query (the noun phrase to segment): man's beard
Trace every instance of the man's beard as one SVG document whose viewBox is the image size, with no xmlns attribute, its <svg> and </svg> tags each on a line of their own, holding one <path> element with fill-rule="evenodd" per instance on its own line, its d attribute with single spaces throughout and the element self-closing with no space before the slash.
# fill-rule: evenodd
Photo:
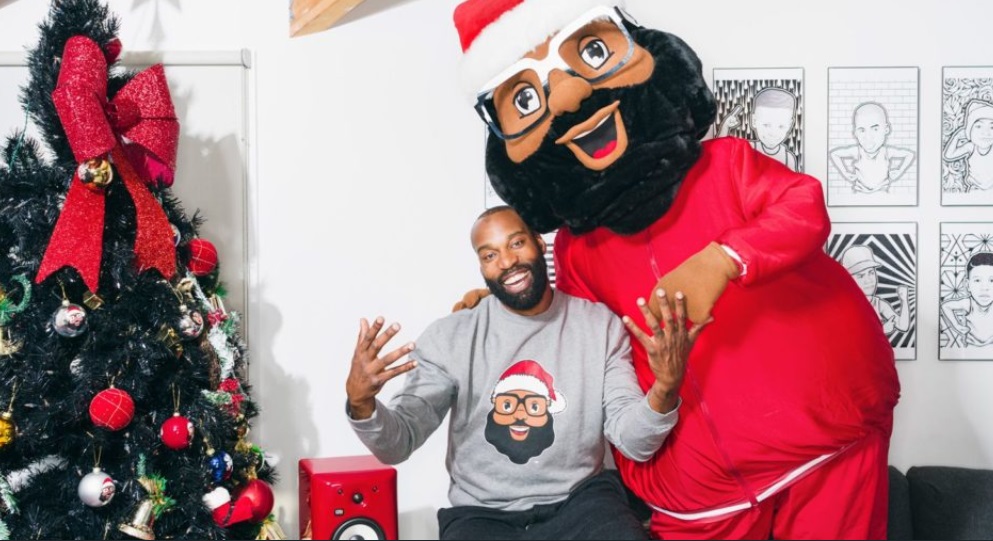
<svg viewBox="0 0 993 541">
<path fill-rule="evenodd" d="M 487 416 L 487 422 L 485 430 L 485 438 L 491 444 L 502 454 L 506 455 L 514 464 L 525 464 L 532 458 L 538 456 L 554 442 L 553 417 L 549 414 L 545 425 L 541 427 L 535 427 L 528 425 L 529 429 L 527 438 L 522 441 L 514 441 L 510 434 L 510 425 L 499 425 L 493 419 L 493 410 Z"/>
<path fill-rule="evenodd" d="M 713 121 L 716 110 L 714 99 L 702 75 L 700 62 L 691 49 L 677 37 L 658 31 L 628 27 L 636 42 L 654 56 L 655 67 L 650 80 L 632 87 L 594 90 L 592 96 L 584 101 L 578 111 L 555 118 L 539 149 L 519 165 L 509 160 L 504 142 L 497 137 L 488 137 L 486 165 L 494 190 L 517 211 L 530 226 L 543 233 L 565 225 L 578 235 L 603 225 L 620 234 L 631 234 L 642 230 L 662 216 L 670 207 L 685 175 L 700 156 L 700 140 Z M 594 171 L 584 166 L 570 149 L 554 142 L 572 128 L 615 101 L 620 101 L 620 109 L 629 142 L 626 153 L 603 171 Z"/>
<path fill-rule="evenodd" d="M 497 299 L 506 306 L 514 310 L 523 311 L 530 310 L 539 304 L 549 284 L 547 270 L 547 264 L 543 254 L 531 263 L 521 263 L 502 273 L 496 280 L 484 279 L 487 286 Z M 530 287 L 516 294 L 508 292 L 501 282 L 508 274 L 525 269 L 529 270 L 532 277 L 532 282 Z"/>
</svg>

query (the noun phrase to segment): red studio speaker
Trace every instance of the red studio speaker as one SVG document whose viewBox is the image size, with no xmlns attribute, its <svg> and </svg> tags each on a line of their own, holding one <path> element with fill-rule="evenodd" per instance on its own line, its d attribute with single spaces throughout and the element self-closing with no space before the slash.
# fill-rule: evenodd
<svg viewBox="0 0 993 541">
<path fill-rule="evenodd" d="M 335 458 L 305 459 L 299 461 L 299 507 L 301 539 L 330 540 L 373 540 L 398 539 L 396 483 L 396 470 L 381 463 L 372 456 L 355 456 Z"/>
</svg>

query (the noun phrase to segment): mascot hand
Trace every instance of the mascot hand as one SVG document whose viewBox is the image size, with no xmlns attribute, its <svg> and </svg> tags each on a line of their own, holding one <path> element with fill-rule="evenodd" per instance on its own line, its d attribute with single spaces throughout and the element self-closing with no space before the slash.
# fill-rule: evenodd
<svg viewBox="0 0 993 541">
<path fill-rule="evenodd" d="M 466 293 L 460 301 L 454 304 L 452 311 L 453 313 L 464 309 L 471 309 L 478 305 L 481 300 L 491 294 L 490 291 L 485 288 L 471 290 Z"/>
<path fill-rule="evenodd" d="M 705 322 L 710 316 L 710 311 L 725 289 L 729 281 L 739 277 L 740 271 L 737 264 L 718 243 L 711 242 L 706 248 L 691 257 L 660 279 L 650 297 L 650 310 L 658 317 L 662 316 L 658 301 L 657 289 L 662 289 L 667 293 L 666 298 L 674 312 L 675 293 L 681 292 L 686 296 L 688 316 L 693 323 Z"/>
</svg>

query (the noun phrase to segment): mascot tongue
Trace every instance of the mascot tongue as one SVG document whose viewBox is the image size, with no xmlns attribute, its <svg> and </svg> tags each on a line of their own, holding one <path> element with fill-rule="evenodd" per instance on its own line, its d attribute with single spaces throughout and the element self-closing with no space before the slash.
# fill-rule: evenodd
<svg viewBox="0 0 993 541">
<path fill-rule="evenodd" d="M 615 149 L 617 144 L 616 140 L 612 140 L 604 147 L 594 152 L 592 155 L 595 159 L 599 159 L 609 155 Z"/>
<path fill-rule="evenodd" d="M 602 123 L 588 133 L 573 139 L 573 142 L 579 146 L 585 153 L 596 159 L 600 159 L 610 155 L 617 148 L 617 128 L 612 114 L 604 119 Z"/>
</svg>

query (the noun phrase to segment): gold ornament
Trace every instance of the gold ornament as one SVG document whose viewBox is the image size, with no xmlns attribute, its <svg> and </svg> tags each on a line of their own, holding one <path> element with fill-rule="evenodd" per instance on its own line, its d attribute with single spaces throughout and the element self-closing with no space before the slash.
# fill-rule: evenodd
<svg viewBox="0 0 993 541">
<path fill-rule="evenodd" d="M 84 161 L 80 164 L 77 170 L 77 174 L 83 184 L 89 189 L 96 192 L 101 192 L 107 188 L 112 182 L 114 177 L 113 170 L 108 160 L 103 158 L 95 158 Z"/>
<path fill-rule="evenodd" d="M 179 281 L 176 288 L 180 295 L 181 302 L 186 302 L 186 298 L 193 299 L 193 291 L 197 284 L 194 278 L 186 277 Z"/>
<path fill-rule="evenodd" d="M 165 344 L 173 353 L 176 358 L 180 358 L 183 354 L 184 351 L 181 339 L 174 329 L 164 324 L 160 329 L 157 338 Z"/>
<path fill-rule="evenodd" d="M 156 538 L 153 528 L 155 519 L 177 503 L 165 494 L 165 480 L 157 476 L 144 476 L 138 477 L 138 483 L 147 491 L 147 497 L 140 502 L 129 523 L 117 525 L 120 531 L 139 539 L 152 540 Z"/>
<path fill-rule="evenodd" d="M 0 415 L 0 449 L 7 447 L 14 439 L 16 434 L 16 426 L 13 420 L 12 412 L 8 411 Z"/>
<path fill-rule="evenodd" d="M 19 352 L 23 344 L 22 343 L 11 339 L 9 332 L 6 328 L 0 327 L 0 357 L 9 356 Z"/>
<path fill-rule="evenodd" d="M 124 533 L 136 538 L 146 540 L 155 540 L 155 534 L 153 529 L 155 517 L 154 510 L 154 502 L 150 499 L 144 499 L 140 503 L 131 520 L 128 524 L 119 524 L 118 529 Z"/>
<path fill-rule="evenodd" d="M 283 540 L 287 539 L 286 535 L 276 520 L 270 515 L 263 523 L 259 533 L 256 538 L 256 540 Z"/>
<path fill-rule="evenodd" d="M 96 310 L 102 307 L 104 303 L 103 299 L 96 294 L 88 291 L 83 295 L 83 304 L 92 310 Z"/>
</svg>

